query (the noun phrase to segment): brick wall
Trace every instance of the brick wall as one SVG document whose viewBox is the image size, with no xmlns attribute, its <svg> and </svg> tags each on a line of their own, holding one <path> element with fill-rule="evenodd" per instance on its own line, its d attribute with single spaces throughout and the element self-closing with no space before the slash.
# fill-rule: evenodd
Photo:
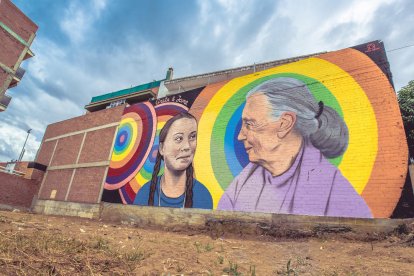
<svg viewBox="0 0 414 276">
<path fill-rule="evenodd" d="M 100 126 L 116 122 L 119 122 L 120 117 L 125 106 L 120 106 L 115 108 L 107 109 L 96 112 L 88 113 L 82 116 L 77 117 L 66 120 L 49 125 L 46 130 L 43 140 L 46 140 L 55 137 L 70 133 Z"/>
<path fill-rule="evenodd" d="M 0 97 L 4 94 L 9 85 L 10 78 L 7 79 L 9 74 L 13 75 L 20 65 L 24 58 L 31 57 L 27 55 L 28 48 L 32 42 L 38 28 L 37 25 L 26 16 L 9 0 L 2 0 L 0 3 L 0 22 L 7 27 L 0 27 L 0 62 L 9 68 L 6 70 L 0 69 Z M 19 38 L 14 37 L 11 33 L 15 34 L 25 41 L 22 43 Z"/>
<path fill-rule="evenodd" d="M 113 108 L 95 112 L 49 125 L 46 130 L 36 162 L 49 166 L 48 167 L 39 192 L 39 199 L 50 199 L 60 201 L 66 201 L 88 203 L 97 203 L 99 200 L 103 182 L 109 162 L 110 155 L 115 133 L 123 111 L 124 106 Z"/>
<path fill-rule="evenodd" d="M 279 66 L 218 83 L 210 83 L 200 91 L 196 89 L 158 99 L 154 107 L 158 127 L 164 124 L 174 114 L 177 103 L 185 106 L 198 119 L 197 144 L 193 165 L 197 180 L 205 186 L 208 193 L 198 195 L 208 200 L 211 195 L 213 209 L 237 211 L 344 217 L 390 217 L 399 200 L 407 171 L 407 145 L 395 92 L 386 73 L 389 69 L 382 42 L 376 41 L 371 43 L 329 53 Z M 129 134 L 121 134 L 116 142 L 118 156 L 114 154 L 103 196 L 104 201 L 115 203 L 134 204 L 137 198 L 148 197 L 146 189 L 141 190 L 150 180 L 156 163 L 155 152 L 157 139 L 142 138 L 124 143 Z M 128 158 L 136 145 L 144 150 L 150 149 L 149 158 L 131 168 Z M 266 90 L 274 101 L 281 100 L 271 108 L 266 97 L 245 99 L 251 89 Z M 145 106 L 137 104 L 125 116 L 138 119 Z M 278 111 L 285 111 L 279 119 L 269 116 L 268 108 Z M 134 129 L 133 134 L 141 133 L 139 120 L 131 120 Z M 251 127 L 241 120 L 243 115 L 253 123 Z M 191 81 L 182 80 L 182 88 Z M 266 81 L 268 86 L 257 88 Z"/>
<path fill-rule="evenodd" d="M 4 30 L 0 28 L 0 50 L 1 48 L 0 55 L 0 61 L 4 64 L 10 68 L 13 68 L 21 53 L 25 47 L 25 46 L 16 40 Z"/>
<path fill-rule="evenodd" d="M 38 191 L 39 185 L 39 181 L 30 179 L 26 179 L 22 177 L 1 172 L 0 173 L 0 186 L 1 190 L 0 195 L 0 204 L 6 205 L 14 207 L 19 207 L 30 208 L 34 196 Z"/>
<path fill-rule="evenodd" d="M 0 17 L 1 21 L 21 37 L 26 41 L 28 41 L 32 33 L 36 32 L 38 28 L 36 24 L 33 22 L 21 11 L 9 0 L 2 0 L 0 3 Z"/>
<path fill-rule="evenodd" d="M 25 174 L 26 174 L 26 173 L 28 169 L 28 163 L 30 162 L 21 161 L 23 162 L 20 162 L 16 163 L 15 167 L 14 168 L 15 171 L 21 172 Z M 6 167 L 8 163 L 6 162 L 0 162 L 0 166 L 5 167 Z"/>
<path fill-rule="evenodd" d="M 12 3 L 8 0 L 2 0 L 0 3 L 0 21 L 5 25 L 11 30 L 22 38 L 25 42 L 29 42 L 31 36 L 37 31 L 38 27 L 26 16 Z M 15 38 L 10 35 L 7 31 L 0 27 L 0 61 L 8 67 L 13 68 L 18 60 L 25 46 L 21 43 Z"/>
<path fill-rule="evenodd" d="M 77 169 L 73 179 L 72 184 L 67 200 L 71 202 L 93 203 L 97 203 L 99 201 L 99 197 L 104 174 L 105 176 L 106 167 L 94 167 L 90 168 L 81 168 Z"/>
<path fill-rule="evenodd" d="M 135 125 L 130 133 L 136 140 L 127 140 L 121 135 L 117 145 L 124 150 L 119 156 L 113 155 L 113 164 L 121 159 L 125 167 L 108 169 L 117 126 L 121 120 L 124 106 L 92 113 L 51 125 L 47 129 L 37 161 L 49 166 L 39 193 L 39 199 L 86 203 L 99 203 L 107 170 L 111 178 L 112 169 L 118 173 L 114 179 L 107 182 L 104 198 L 108 202 L 132 204 L 142 186 L 150 180 L 155 161 L 151 160 L 155 138 L 149 134 L 145 139 L 137 135 L 144 133 L 141 123 L 150 120 L 143 120 L 139 112 L 148 108 L 147 117 L 158 113 L 157 121 L 147 133 L 156 133 L 156 129 L 176 113 L 180 106 L 198 118 L 197 148 L 193 163 L 196 179 L 206 187 L 201 197 L 212 198 L 212 204 L 206 208 L 237 211 L 275 213 L 279 212 L 298 215 L 389 218 L 399 200 L 407 171 L 407 147 L 397 100 L 389 79 L 384 73 L 387 62 L 375 63 L 375 55 L 370 51 L 384 51 L 376 41 L 377 46 L 359 50 L 349 48 L 269 69 L 218 83 L 212 83 L 200 90 L 195 89 L 163 99 L 163 103 L 155 106 L 141 103 L 127 110 L 124 118 L 131 118 Z M 290 129 L 282 129 L 281 124 L 273 124 L 267 113 L 256 120 L 265 123 L 270 129 L 252 134 L 249 141 L 243 141 L 247 130 L 242 128 L 242 110 L 248 110 L 253 117 L 270 106 L 264 100 L 247 109 L 246 96 L 249 90 L 264 82 L 283 77 L 288 79 L 300 96 L 284 99 L 301 105 L 310 117 L 308 128 L 320 139 L 310 139 L 302 128 L 303 133 L 294 128 L 295 121 L 290 121 Z M 253 148 L 260 149 L 260 142 L 271 152 L 260 152 L 262 159 L 279 166 L 287 160 L 295 160 L 280 171 L 276 170 L 270 174 L 267 168 L 256 160 Z M 134 163 L 125 162 L 128 156 L 124 141 L 128 141 L 138 153 L 148 152 L 149 159 Z M 334 120 L 334 124 L 321 131 L 325 120 Z M 265 190 L 256 187 L 275 187 L 279 190 Z M 286 113 L 287 122 L 294 117 Z M 335 153 L 336 147 L 341 147 L 343 151 Z M 349 140 L 344 138 L 344 133 L 349 133 Z M 272 92 L 283 94 L 283 89 Z M 275 164 L 273 157 L 281 158 Z M 334 153 L 327 155 L 326 148 Z M 277 182 L 287 178 L 282 185 Z"/>
</svg>

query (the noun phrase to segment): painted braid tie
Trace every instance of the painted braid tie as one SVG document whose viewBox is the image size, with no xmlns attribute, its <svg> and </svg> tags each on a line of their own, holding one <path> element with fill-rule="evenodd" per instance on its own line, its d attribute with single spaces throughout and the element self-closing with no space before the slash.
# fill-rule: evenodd
<svg viewBox="0 0 414 276">
<path fill-rule="evenodd" d="M 322 113 L 324 108 L 324 104 L 323 101 L 319 101 L 318 106 L 319 104 L 319 109 L 316 115 L 315 116 L 316 119 L 318 119 Z"/>
</svg>

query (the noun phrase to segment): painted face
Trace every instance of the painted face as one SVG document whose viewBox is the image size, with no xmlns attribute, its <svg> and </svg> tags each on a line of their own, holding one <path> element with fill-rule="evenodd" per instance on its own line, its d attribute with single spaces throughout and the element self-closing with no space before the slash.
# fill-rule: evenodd
<svg viewBox="0 0 414 276">
<path fill-rule="evenodd" d="M 193 160 L 197 144 L 197 122 L 193 119 L 187 118 L 183 118 L 174 122 L 171 126 L 166 137 L 164 142 L 160 144 L 160 153 L 163 157 L 166 168 L 172 171 L 182 171 L 186 169 L 190 164 Z"/>
<path fill-rule="evenodd" d="M 265 95 L 261 94 L 255 94 L 247 99 L 245 107 L 242 114 L 242 127 L 238 136 L 238 140 L 243 141 L 245 149 L 249 156 L 249 160 L 254 163 L 262 164 L 268 162 L 275 153 L 279 145 L 279 140 L 277 136 L 277 132 L 279 124 L 279 120 L 275 120 L 270 116 L 271 110 Z"/>
</svg>

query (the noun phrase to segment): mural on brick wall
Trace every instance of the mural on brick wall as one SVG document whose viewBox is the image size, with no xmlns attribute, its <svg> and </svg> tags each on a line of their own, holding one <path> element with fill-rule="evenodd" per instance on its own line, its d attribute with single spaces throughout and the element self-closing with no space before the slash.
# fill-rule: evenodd
<svg viewBox="0 0 414 276">
<path fill-rule="evenodd" d="M 388 65 L 382 43 L 376 42 L 325 54 L 272 68 L 252 74 L 149 102 L 137 104 L 126 108 L 117 133 L 102 200 L 117 203 L 157 206 L 214 209 L 240 211 L 344 217 L 389 217 L 398 202 L 407 171 L 407 156 L 405 138 L 395 93 L 390 82 Z"/>
</svg>

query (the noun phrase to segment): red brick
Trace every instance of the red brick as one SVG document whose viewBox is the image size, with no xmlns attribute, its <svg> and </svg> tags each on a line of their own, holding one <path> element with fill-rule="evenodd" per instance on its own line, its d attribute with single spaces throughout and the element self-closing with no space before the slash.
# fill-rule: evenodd
<svg viewBox="0 0 414 276">
<path fill-rule="evenodd" d="M 95 127 L 99 127 L 107 124 L 114 123 L 118 123 L 121 119 L 122 114 L 125 107 L 120 105 L 119 107 L 107 109 L 87 114 L 77 117 L 63 121 L 52 124 L 48 126 L 44 135 L 44 140 L 73 132 L 80 131 Z"/>
<path fill-rule="evenodd" d="M 59 139 L 51 164 L 51 166 L 59 166 L 64 165 L 75 164 L 81 144 L 83 138 L 83 134 L 78 134 L 76 135 L 67 137 Z"/>
<path fill-rule="evenodd" d="M 68 197 L 68 201 L 72 202 L 93 203 L 97 203 L 100 191 L 106 168 L 104 167 L 93 167 L 89 168 L 77 168 Z"/>
<path fill-rule="evenodd" d="M 21 11 L 9 0 L 2 0 L 0 3 L 0 18 L 2 22 L 21 37 L 27 42 L 30 38 L 31 34 L 37 32 L 38 26 L 32 21 Z"/>
<path fill-rule="evenodd" d="M 38 163 L 48 166 L 51 160 L 50 161 L 56 142 L 57 144 L 57 140 L 52 140 L 54 141 L 50 141 L 42 143 L 40 148 L 39 152 L 35 161 Z"/>
<path fill-rule="evenodd" d="M 79 163 L 85 163 L 92 162 L 105 161 L 109 160 L 109 155 L 112 149 L 112 143 L 115 135 L 116 127 L 110 127 L 112 128 L 107 128 L 87 133 L 80 157 Z"/>
<path fill-rule="evenodd" d="M 40 185 L 39 181 L 26 179 L 22 177 L 1 172 L 0 173 L 0 182 L 2 190 L 0 194 L 0 204 L 3 204 L 12 206 L 30 208 L 34 195 L 37 194 Z"/>
<path fill-rule="evenodd" d="M 52 190 L 57 190 L 55 200 L 64 201 L 70 181 L 72 175 L 73 169 L 65 169 L 63 170 L 58 170 L 48 171 L 46 178 L 44 182 L 39 195 L 39 199 L 50 199 L 50 197 Z"/>
</svg>

